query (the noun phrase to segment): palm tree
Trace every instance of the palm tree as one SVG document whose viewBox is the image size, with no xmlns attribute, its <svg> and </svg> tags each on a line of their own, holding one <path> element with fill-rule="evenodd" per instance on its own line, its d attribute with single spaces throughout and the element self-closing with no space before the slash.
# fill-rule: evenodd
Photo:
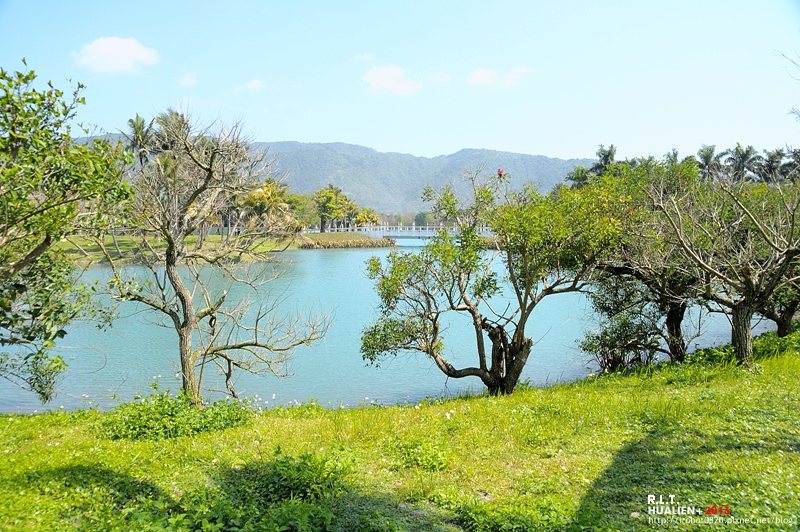
<svg viewBox="0 0 800 532">
<path fill-rule="evenodd" d="M 786 157 L 786 151 L 780 148 L 773 150 L 763 150 L 764 155 L 758 169 L 758 174 L 761 180 L 765 182 L 774 182 L 783 181 L 787 176 L 788 171 L 790 167 L 785 161 Z"/>
<path fill-rule="evenodd" d="M 606 167 L 615 163 L 615 157 L 617 148 L 612 144 L 607 148 L 606 148 L 601 144 L 596 154 L 598 158 L 598 162 L 593 165 L 589 170 L 589 172 L 600 177 L 605 173 Z"/>
<path fill-rule="evenodd" d="M 703 145 L 701 149 L 697 151 L 697 159 L 700 172 L 700 176 L 703 181 L 709 181 L 715 178 L 719 173 L 722 168 L 721 160 L 724 154 L 725 153 L 716 153 L 716 145 Z"/>
<path fill-rule="evenodd" d="M 722 153 L 725 157 L 724 163 L 731 173 L 731 177 L 737 180 L 743 180 L 750 179 L 757 174 L 758 168 L 763 159 L 752 145 L 744 147 L 738 142 L 736 148 L 730 149 Z"/>
<path fill-rule="evenodd" d="M 588 184 L 590 174 L 586 167 L 581 165 L 576 167 L 570 172 L 565 176 L 564 181 L 572 181 L 572 188 L 579 189 Z"/>
<path fill-rule="evenodd" d="M 793 149 L 789 148 L 788 156 L 788 160 L 785 164 L 785 170 L 786 178 L 793 182 L 795 182 L 798 178 L 798 172 L 800 172 L 800 149 Z"/>
<path fill-rule="evenodd" d="M 126 145 L 127 149 L 134 153 L 140 165 L 144 166 L 147 161 L 151 149 L 151 145 L 154 138 L 153 119 L 149 124 L 145 124 L 145 120 L 137 113 L 135 118 L 128 120 L 129 133 L 122 133 L 126 140 Z"/>
<path fill-rule="evenodd" d="M 281 236 L 290 233 L 295 233 L 300 226 L 296 220 L 290 205 L 285 201 L 288 190 L 286 185 L 272 178 L 267 178 L 263 183 L 262 187 L 251 192 L 241 201 L 241 208 L 248 219 L 251 230 L 262 231 L 267 227 L 277 235 Z"/>
</svg>

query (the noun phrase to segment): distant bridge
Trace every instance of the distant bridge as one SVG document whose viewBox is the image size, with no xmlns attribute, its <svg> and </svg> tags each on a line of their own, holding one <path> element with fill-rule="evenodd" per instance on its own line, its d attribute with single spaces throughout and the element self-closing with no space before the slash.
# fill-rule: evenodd
<svg viewBox="0 0 800 532">
<path fill-rule="evenodd" d="M 393 239 L 427 239 L 435 237 L 441 229 L 445 229 L 451 234 L 456 234 L 460 231 L 455 226 L 435 225 L 382 225 L 384 224 L 355 227 L 328 227 L 325 232 L 349 232 L 362 234 L 374 239 L 380 239 L 384 238 Z M 479 236 L 486 237 L 494 236 L 489 227 L 480 227 L 478 232 Z M 310 230 L 307 232 L 318 232 L 318 230 Z"/>
</svg>

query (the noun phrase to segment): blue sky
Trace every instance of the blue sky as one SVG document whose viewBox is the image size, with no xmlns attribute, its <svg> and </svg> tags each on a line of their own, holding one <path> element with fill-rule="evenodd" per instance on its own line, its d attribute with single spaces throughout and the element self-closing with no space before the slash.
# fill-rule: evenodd
<svg viewBox="0 0 800 532">
<path fill-rule="evenodd" d="M 88 104 L 79 111 L 80 121 L 111 133 L 123 129 L 136 112 L 148 118 L 170 107 L 189 112 L 196 120 L 242 121 L 251 138 L 258 141 L 347 142 L 387 151 L 434 157 L 467 148 L 482 148 L 559 157 L 593 157 L 599 144 L 616 144 L 619 158 L 663 154 L 674 148 L 685 156 L 707 143 L 726 149 L 739 142 L 763 149 L 800 145 L 800 123 L 789 112 L 800 105 L 800 72 L 781 53 L 800 61 L 800 0 L 542 1 L 301 1 L 89 1 L 0 0 L 0 66 L 7 70 L 20 70 L 22 56 L 41 78 L 64 88 L 81 81 Z"/>
</svg>

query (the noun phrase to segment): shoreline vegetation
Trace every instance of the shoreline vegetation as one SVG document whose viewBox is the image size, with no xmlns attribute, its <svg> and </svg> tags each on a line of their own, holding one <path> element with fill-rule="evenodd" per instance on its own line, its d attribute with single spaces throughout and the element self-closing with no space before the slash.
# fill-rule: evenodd
<svg viewBox="0 0 800 532">
<path fill-rule="evenodd" d="M 298 235 L 290 242 L 275 240 L 256 251 L 263 252 L 278 252 L 286 250 L 386 248 L 395 246 L 395 241 L 391 239 L 374 239 L 362 234 L 347 232 L 328 232 L 324 233 L 302 233 Z M 93 263 L 102 263 L 106 262 L 99 247 L 89 239 L 80 237 L 74 237 L 66 241 L 62 241 L 55 246 L 78 264 Z M 130 237 L 124 236 L 117 236 L 116 241 L 110 236 L 105 236 L 105 244 L 108 250 L 115 256 L 124 259 L 134 259 L 137 247 L 137 243 Z M 219 237 L 215 235 L 207 237 L 204 245 L 213 246 L 214 239 Z M 197 237 L 187 238 L 187 244 L 196 245 Z"/>
<path fill-rule="evenodd" d="M 326 530 L 339 531 L 650 530 L 663 527 L 685 530 L 797 530 L 800 511 L 800 332 L 781 338 L 770 332 L 755 339 L 755 367 L 736 366 L 730 345 L 696 351 L 685 364 L 664 363 L 542 388 L 522 387 L 510 396 L 493 397 L 483 395 L 423 401 L 417 403 L 329 410 L 315 403 L 264 410 L 257 408 L 244 420 L 233 403 L 207 406 L 204 421 L 198 421 L 195 408 L 181 409 L 180 400 L 163 393 L 126 405 L 125 416 L 91 410 L 0 416 L 0 529 L 205 530 Z M 172 437 L 162 431 L 169 427 L 190 427 L 189 436 Z M 148 422 L 160 432 L 131 435 Z"/>
</svg>

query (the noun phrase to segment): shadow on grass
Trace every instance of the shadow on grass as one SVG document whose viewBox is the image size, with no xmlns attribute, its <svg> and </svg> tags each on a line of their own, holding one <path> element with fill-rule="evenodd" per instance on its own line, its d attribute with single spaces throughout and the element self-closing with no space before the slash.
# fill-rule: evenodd
<svg viewBox="0 0 800 532">
<path fill-rule="evenodd" d="M 743 519 L 776 515 L 770 501 L 758 501 L 758 491 L 763 479 L 753 479 L 746 469 L 770 453 L 795 454 L 800 447 L 797 436 L 782 434 L 769 441 L 756 431 L 751 434 L 726 433 L 709 429 L 688 428 L 667 422 L 665 427 L 651 429 L 642 439 L 626 443 L 617 453 L 610 467 L 591 484 L 576 513 L 571 530 L 645 530 L 677 528 L 683 530 L 706 530 L 711 529 L 746 530 L 755 525 L 749 524 L 742 528 L 726 523 L 722 517 L 705 515 L 707 506 L 728 505 L 732 517 Z M 796 503 L 775 495 L 775 502 Z M 783 508 L 789 516 L 798 508 Z"/>
<path fill-rule="evenodd" d="M 59 523 L 68 529 L 91 530 L 185 530 L 388 531 L 457 531 L 442 515 L 427 507 L 414 507 L 400 504 L 388 494 L 365 494 L 353 489 L 346 481 L 347 471 L 331 458 L 305 454 L 299 457 L 277 456 L 268 461 L 250 463 L 241 467 L 223 468 L 212 474 L 212 482 L 185 493 L 165 491 L 153 483 L 101 466 L 75 465 L 31 472 L 11 481 L 33 491 L 49 510 L 40 515 L 38 524 Z"/>
</svg>

